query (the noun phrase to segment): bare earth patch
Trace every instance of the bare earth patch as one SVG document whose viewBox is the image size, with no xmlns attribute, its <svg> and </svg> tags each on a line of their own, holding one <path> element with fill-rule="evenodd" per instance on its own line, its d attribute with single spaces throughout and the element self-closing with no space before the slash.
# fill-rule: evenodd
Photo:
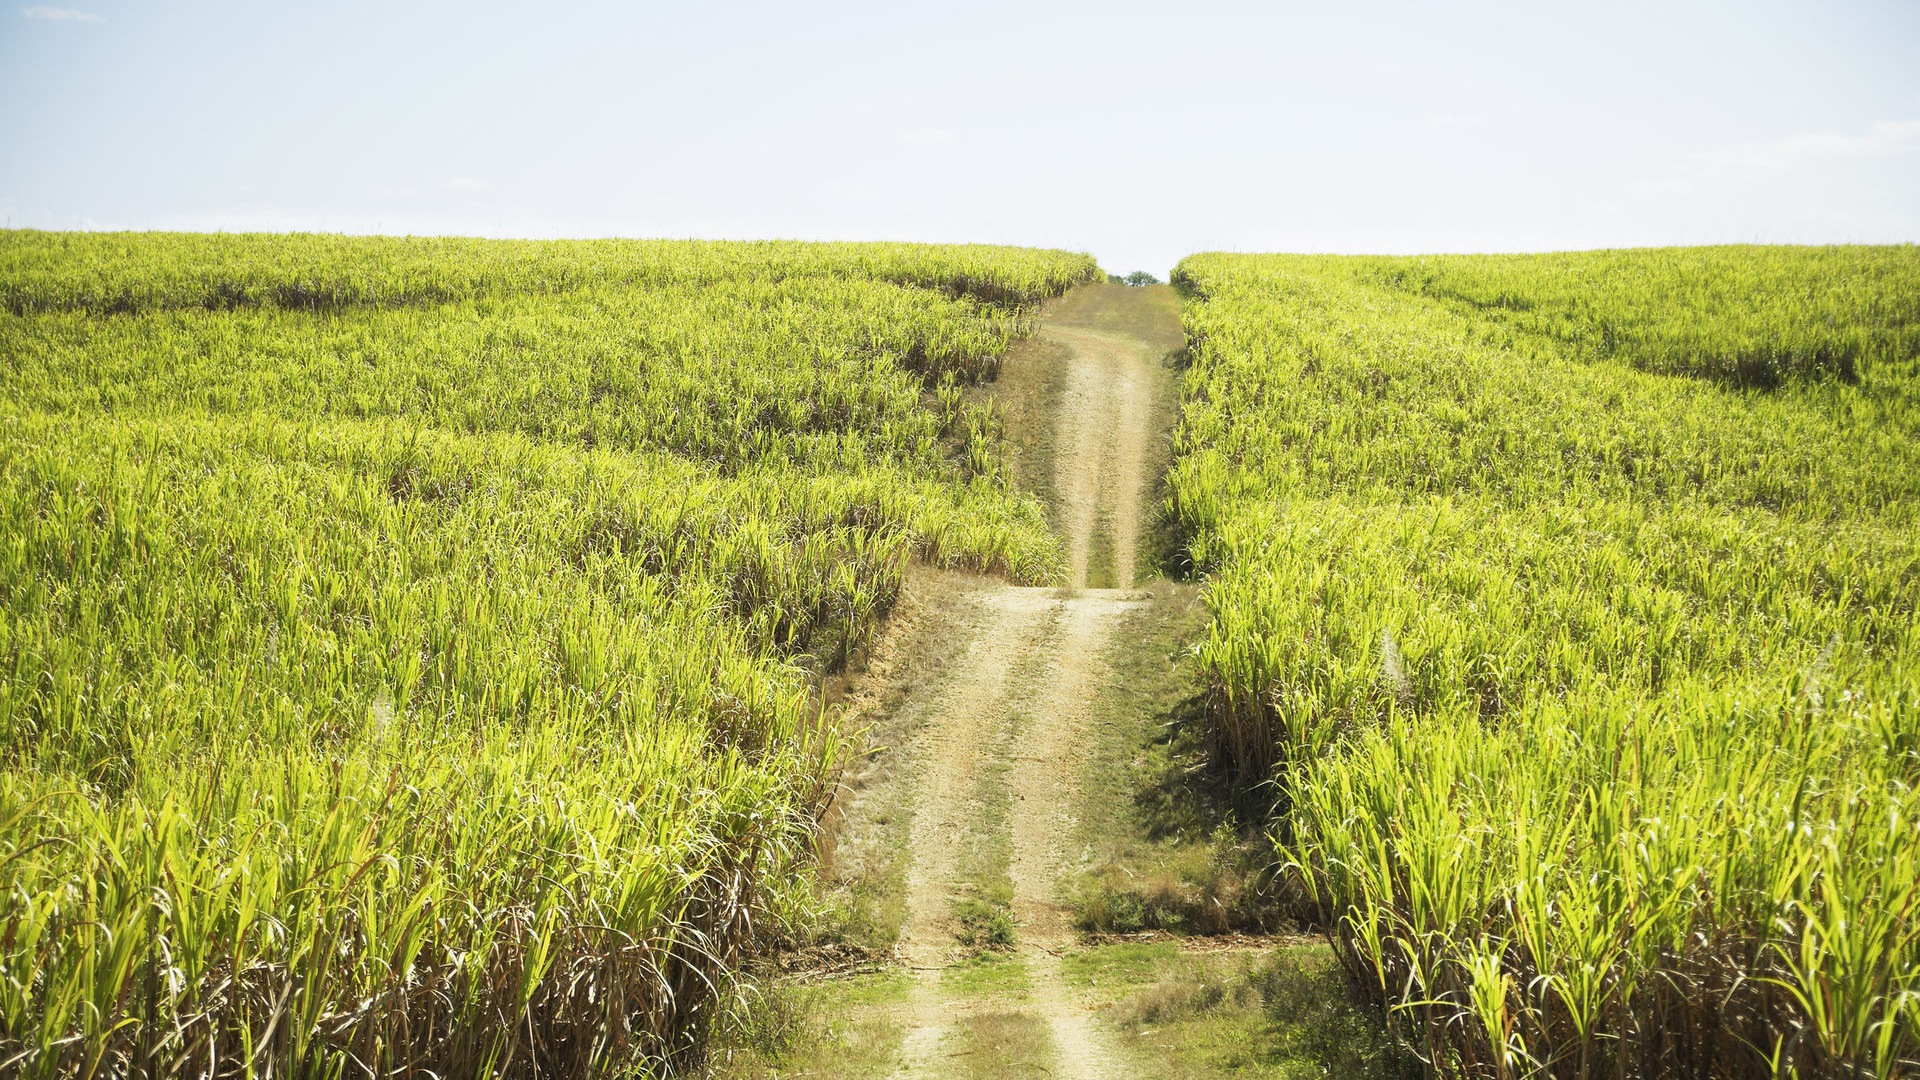
<svg viewBox="0 0 1920 1080">
<path fill-rule="evenodd" d="M 906 1029 L 897 1076 L 953 1074 L 950 1057 L 985 1013 L 1029 1016 L 1039 1021 L 1051 1041 L 1051 1060 L 1041 1067 L 1057 1077 L 1118 1076 L 1118 1060 L 1085 1000 L 1061 975 L 1059 958 L 1074 942 L 1061 892 L 1063 875 L 1078 866 L 1071 845 L 1078 783 L 1091 740 L 1092 703 L 1108 675 L 1105 657 L 1123 613 L 1146 602 L 1146 594 L 1087 585 L 1132 585 L 1155 419 L 1171 383 L 1161 361 L 1168 349 L 1165 298 L 1139 291 L 1097 287 L 1080 291 L 1055 308 L 1026 357 L 1050 357 L 1065 370 L 1026 376 L 1032 384 L 1060 386 L 1052 419 L 1050 493 L 1068 551 L 1069 589 L 1052 590 L 981 584 L 947 609 L 954 626 L 966 628 L 965 660 L 955 666 L 913 739 L 916 774 L 900 949 L 915 974 L 915 989 L 898 1017 Z M 941 971 L 964 953 L 954 924 L 956 861 L 971 819 L 980 813 L 976 779 L 997 745 L 1007 766 L 1006 887 L 1011 896 L 1015 954 L 1024 964 L 1027 982 L 1019 999 L 956 1000 Z"/>
<path fill-rule="evenodd" d="M 1143 629 L 1192 607 L 1191 589 L 1137 578 L 1155 479 L 1164 464 L 1176 384 L 1166 359 L 1181 343 L 1177 299 L 1170 290 L 1093 285 L 1076 290 L 1050 308 L 1038 334 L 1008 357 L 993 395 L 1005 417 L 1019 481 L 1045 496 L 1068 553 L 1068 588 L 1023 588 L 984 578 L 919 570 L 846 699 L 844 715 L 869 728 L 870 754 L 849 776 L 834 811 L 830 874 L 859 882 L 882 939 L 897 925 L 898 975 L 867 976 L 824 998 L 845 1053 L 789 1062 L 777 1075 L 1120 1077 L 1163 1073 L 1159 1017 L 1223 1001 L 1242 1010 L 1219 1030 L 1260 1024 L 1250 972 L 1276 939 L 1228 937 L 1186 949 L 1161 935 L 1087 939 L 1076 935 L 1067 891 L 1115 852 L 1096 835 L 1131 823 L 1077 821 L 1082 813 L 1110 816 L 1116 803 L 1109 779 L 1115 689 L 1134 686 L 1140 666 L 1165 661 L 1166 634 Z M 1115 988 L 1164 1002 L 1123 1006 Z M 1135 729 L 1147 722 L 1144 701 L 1133 703 Z M 1230 974 L 1232 994 L 1215 989 Z"/>
</svg>

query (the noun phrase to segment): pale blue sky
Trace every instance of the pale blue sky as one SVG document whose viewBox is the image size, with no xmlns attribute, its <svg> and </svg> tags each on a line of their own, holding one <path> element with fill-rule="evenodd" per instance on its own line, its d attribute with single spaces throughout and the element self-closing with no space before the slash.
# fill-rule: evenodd
<svg viewBox="0 0 1920 1080">
<path fill-rule="evenodd" d="M 1209 249 L 1383 252 L 1544 249 L 1658 243 L 1920 241 L 1920 3 L 1284 3 L 326 4 L 56 0 L 0 10 L 0 215 L 15 226 L 366 231 L 510 235 L 858 238 L 992 241 L 1091 250 L 1109 269 L 1165 271 L 1182 254 Z"/>
</svg>

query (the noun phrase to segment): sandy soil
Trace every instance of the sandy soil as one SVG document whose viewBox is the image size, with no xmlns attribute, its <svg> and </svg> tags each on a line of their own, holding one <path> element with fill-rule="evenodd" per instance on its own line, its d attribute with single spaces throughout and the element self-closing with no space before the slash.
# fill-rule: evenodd
<svg viewBox="0 0 1920 1080">
<path fill-rule="evenodd" d="M 1158 417 L 1164 416 L 1173 381 L 1162 360 L 1180 342 L 1176 302 L 1166 290 L 1083 287 L 1054 307 L 1025 358 L 1062 369 L 1013 375 L 1056 388 L 1047 438 L 1027 441 L 1050 448 L 1050 495 L 1069 555 L 1069 588 L 1033 589 L 975 580 L 957 588 L 948 582 L 937 605 L 916 605 L 916 619 L 941 623 L 957 662 L 912 694 L 920 715 L 903 753 L 912 778 L 903 797 L 910 815 L 901 953 L 915 976 L 914 992 L 898 1019 L 907 1029 L 898 1076 L 936 1076 L 947 1067 L 946 1041 L 969 1012 L 1026 1013 L 1044 1021 L 1053 1041 L 1052 1075 L 1093 1078 L 1119 1075 L 1118 1060 L 1094 1022 L 1091 1008 L 1060 978 L 1058 954 L 1074 940 L 1059 892 L 1062 876 L 1080 865 L 1070 845 L 1077 786 L 1091 739 L 1092 701 L 1108 675 L 1106 656 L 1122 614 L 1148 597 L 1125 588 L 1088 589 L 1089 582 L 1132 586 Z M 962 846 L 979 842 L 982 828 L 1002 829 L 1006 860 L 1019 956 L 1026 966 L 1028 990 L 1017 1000 L 960 1000 L 943 988 L 942 971 L 960 957 L 953 911 Z M 1005 776 L 1006 813 L 986 815 L 980 792 L 986 775 Z"/>
</svg>

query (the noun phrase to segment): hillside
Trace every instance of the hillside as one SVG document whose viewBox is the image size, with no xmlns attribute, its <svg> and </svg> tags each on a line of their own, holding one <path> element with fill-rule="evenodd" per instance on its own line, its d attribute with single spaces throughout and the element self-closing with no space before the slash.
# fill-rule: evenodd
<svg viewBox="0 0 1920 1080">
<path fill-rule="evenodd" d="M 815 831 L 844 743 L 812 688 L 872 635 L 913 559 L 1046 581 L 1061 562 L 1037 504 L 1005 483 L 992 417 L 961 397 L 1026 330 L 1029 306 L 1094 273 L 1086 257 L 1008 249 L 881 245 L 514 242 L 8 233 L 0 243 L 0 516 L 8 542 L 0 559 L 0 822 L 0 1061 L 21 1076 L 349 1071 L 582 1075 L 696 1050 L 724 977 L 806 904 Z"/>
</svg>

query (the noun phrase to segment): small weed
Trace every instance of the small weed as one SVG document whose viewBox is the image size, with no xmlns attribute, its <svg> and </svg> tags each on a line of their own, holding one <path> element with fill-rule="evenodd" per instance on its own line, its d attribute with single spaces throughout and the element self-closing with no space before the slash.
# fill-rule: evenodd
<svg viewBox="0 0 1920 1080">
<path fill-rule="evenodd" d="M 970 1014 L 962 1020 L 948 1051 L 948 1058 L 959 1076 L 969 1078 L 992 1078 L 1053 1075 L 1054 1049 L 1046 1021 L 1028 1012 L 985 1012 Z"/>
<path fill-rule="evenodd" d="M 714 1036 L 715 1051 L 745 1051 L 769 1060 L 776 1060 L 788 1053 L 820 1025 L 820 1011 L 816 1000 L 798 989 L 775 984 L 759 985 L 742 979 L 735 982 L 726 996 Z"/>
<path fill-rule="evenodd" d="M 1406 1048 L 1397 1044 L 1385 1027 L 1378 1008 L 1361 997 L 1343 970 L 1325 953 L 1283 948 L 1249 978 L 1247 986 L 1256 992 L 1280 1053 L 1317 1061 L 1328 1076 L 1351 1077 L 1357 1080 L 1398 1080 L 1421 1075 L 1418 1062 Z"/>
<path fill-rule="evenodd" d="M 716 1025 L 705 1060 L 690 1074 L 716 1080 L 764 1080 L 793 1075 L 829 1075 L 846 1078 L 880 1078 L 891 1074 L 897 1064 L 900 1028 L 883 1007 L 848 1017 L 844 1012 L 897 1003 L 907 993 L 908 981 L 895 972 L 826 981 L 810 985 L 778 980 L 732 991 Z"/>
<path fill-rule="evenodd" d="M 955 999 L 997 1000 L 1020 1000 L 1030 991 L 1029 972 L 1023 960 L 1017 953 L 1005 951 L 987 951 L 973 958 L 950 965 L 941 974 L 941 990 Z"/>
<path fill-rule="evenodd" d="M 1303 941 L 1262 952 L 1195 953 L 1165 943 L 1104 945 L 1080 954 L 1064 966 L 1071 979 L 1114 1003 L 1107 1015 L 1134 1052 L 1155 1063 L 1153 1075 L 1169 1080 L 1198 1080 L 1224 1075 L 1290 1078 L 1337 1077 L 1358 1080 L 1399 1080 L 1419 1075 L 1418 1062 L 1387 1033 L 1378 1007 L 1360 997 L 1327 947 Z"/>
<path fill-rule="evenodd" d="M 1214 977 L 1203 974 L 1197 977 L 1192 972 L 1171 972 L 1124 1007 L 1117 1019 L 1136 1027 L 1155 1026 L 1200 1015 L 1226 1006 L 1241 1007 L 1259 1003 L 1259 989 L 1249 981 Z"/>
<path fill-rule="evenodd" d="M 1221 934 L 1249 928 L 1272 929 L 1282 925 L 1271 884 L 1271 850 L 1258 839 L 1242 839 L 1230 825 L 1222 824 L 1204 844 L 1161 853 L 1161 866 L 1139 874 L 1114 861 L 1086 876 L 1071 899 L 1076 928 L 1089 933 L 1130 933 L 1146 930 L 1162 930 L 1176 933 Z"/>
<path fill-rule="evenodd" d="M 969 897 L 955 902 L 954 913 L 960 924 L 957 936 L 962 945 L 979 952 L 1011 949 L 1015 943 L 1015 925 L 1010 908 L 998 898 L 981 899 Z"/>
</svg>

